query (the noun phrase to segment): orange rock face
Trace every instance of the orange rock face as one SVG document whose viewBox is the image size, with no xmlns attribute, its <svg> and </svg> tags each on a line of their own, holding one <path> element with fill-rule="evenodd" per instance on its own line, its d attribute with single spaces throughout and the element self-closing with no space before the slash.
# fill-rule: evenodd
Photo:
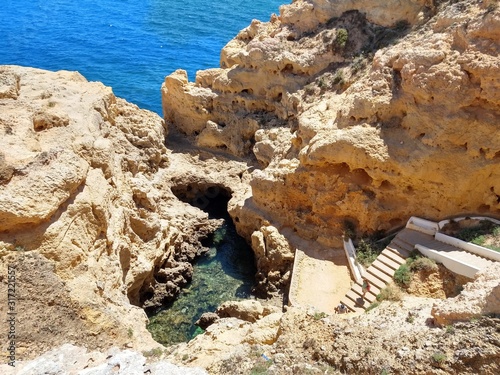
<svg viewBox="0 0 500 375">
<path fill-rule="evenodd" d="M 404 2 L 408 8 L 402 13 L 393 13 L 390 21 L 382 16 L 385 8 L 377 3 L 369 9 L 359 2 L 332 4 L 326 1 L 298 2 L 281 8 L 281 15 L 266 23 L 254 22 L 225 47 L 221 55 L 221 68 L 198 72 L 195 84 L 176 78 L 179 73 L 167 78 L 163 91 L 166 120 L 199 144 L 227 149 L 232 153 L 257 159 L 262 167 L 252 173 L 252 197 L 239 205 L 238 215 L 264 217 L 278 227 L 292 227 L 302 237 L 319 240 L 330 246 L 336 242 L 331 239 L 344 231 L 346 226 L 355 227 L 358 234 L 380 230 L 384 231 L 400 226 L 412 215 L 435 219 L 457 214 L 478 213 L 500 216 L 500 109 L 499 52 L 500 12 L 496 8 L 470 2 L 432 6 L 423 2 Z M 240 224 L 241 231 L 250 234 L 247 224 Z M 181 108 L 175 103 L 185 103 Z"/>
</svg>

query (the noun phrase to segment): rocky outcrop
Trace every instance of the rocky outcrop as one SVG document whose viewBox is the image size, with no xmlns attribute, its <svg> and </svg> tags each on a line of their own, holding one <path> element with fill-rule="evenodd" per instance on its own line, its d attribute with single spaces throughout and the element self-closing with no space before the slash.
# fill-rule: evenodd
<svg viewBox="0 0 500 375">
<path fill-rule="evenodd" d="M 498 318 L 481 318 L 477 320 L 461 322 L 446 328 L 439 328 L 433 325 L 430 313 L 434 300 L 407 296 L 400 302 L 391 304 L 385 301 L 376 309 L 357 317 L 343 314 L 327 316 L 311 309 L 291 308 L 286 312 L 270 314 L 252 323 L 233 318 L 220 319 L 208 328 L 206 333 L 197 337 L 188 343 L 175 347 L 167 358 L 177 363 L 205 368 L 212 374 L 252 373 L 266 370 L 270 373 L 282 375 L 294 373 L 376 373 L 387 372 L 404 374 L 455 373 L 475 373 L 494 374 L 499 371 L 498 359 L 500 355 L 497 330 Z"/>
<path fill-rule="evenodd" d="M 40 374 L 68 374 L 91 375 L 106 375 L 111 373 L 120 375 L 141 374 L 147 373 L 153 375 L 167 374 L 172 375 L 204 375 L 208 373 L 199 368 L 192 368 L 180 367 L 168 362 L 151 359 L 147 360 L 143 354 L 130 350 L 120 350 L 117 348 L 113 348 L 105 352 L 88 351 L 84 348 L 66 344 L 30 361 L 18 362 L 14 368 L 6 364 L 0 365 L 1 373 L 7 375 L 30 375 L 35 373 Z M 161 351 L 157 352 L 161 355 Z"/>
<path fill-rule="evenodd" d="M 481 271 L 477 274 L 474 282 L 466 284 L 463 291 L 457 296 L 451 299 L 444 301 L 439 301 L 434 305 L 431 313 L 437 324 L 442 326 L 452 324 L 458 321 L 465 321 L 485 315 L 496 315 L 500 314 L 500 287 L 498 274 L 500 276 L 500 263 L 496 262 L 486 269 Z"/>
<path fill-rule="evenodd" d="M 31 332 L 18 337 L 19 359 L 35 355 L 54 346 L 69 342 L 103 349 L 113 345 L 137 347 L 144 351 L 157 345 L 146 330 L 147 317 L 141 308 L 156 307 L 174 298 L 192 276 L 191 261 L 207 249 L 199 242 L 220 225 L 220 221 L 208 219 L 208 214 L 179 200 L 172 191 L 184 182 L 226 180 L 235 193 L 247 165 L 230 161 L 202 161 L 187 154 L 173 154 L 164 146 L 166 130 L 160 117 L 115 97 L 110 88 L 95 82 L 88 82 L 80 74 L 72 72 L 51 72 L 11 66 L 0 67 L 0 201 L 0 275 L 7 275 L 7 267 L 17 269 L 19 332 Z M 7 278 L 2 276 L 0 304 L 4 312 L 7 307 Z M 7 322 L 3 321 L 0 326 L 5 329 Z"/>
<path fill-rule="evenodd" d="M 326 248 L 338 245 L 335 239 L 348 228 L 354 228 L 358 235 L 368 232 L 385 231 L 401 226 L 411 214 L 436 219 L 461 213 L 476 212 L 499 216 L 500 176 L 496 173 L 500 152 L 496 126 L 499 115 L 498 90 L 498 9 L 476 1 L 444 2 L 404 1 L 395 6 L 390 2 L 347 1 L 295 1 L 266 23 L 255 21 L 224 48 L 221 55 L 221 68 L 198 72 L 195 83 L 189 83 L 184 73 L 178 72 L 167 78 L 163 87 L 163 104 L 167 122 L 192 138 L 195 143 L 226 149 L 236 155 L 250 154 L 260 162 L 260 168 L 252 173 L 252 196 L 240 203 L 231 214 L 248 219 L 237 227 L 248 238 L 256 228 L 261 228 L 263 217 L 278 228 L 291 228 L 301 237 L 320 241 Z"/>
</svg>

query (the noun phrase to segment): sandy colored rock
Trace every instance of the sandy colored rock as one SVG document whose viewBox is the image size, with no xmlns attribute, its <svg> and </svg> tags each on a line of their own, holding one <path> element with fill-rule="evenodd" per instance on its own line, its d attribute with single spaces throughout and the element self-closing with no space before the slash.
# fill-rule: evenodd
<svg viewBox="0 0 500 375">
<path fill-rule="evenodd" d="M 30 375 L 35 373 L 58 374 L 103 375 L 113 373 L 126 375 L 127 374 L 140 374 L 145 372 L 155 375 L 165 374 L 174 375 L 203 375 L 207 373 L 199 368 L 182 368 L 165 361 L 147 361 L 145 357 L 140 353 L 129 350 L 125 350 L 121 351 L 117 348 L 112 348 L 106 352 L 88 351 L 84 348 L 66 344 L 46 353 L 34 360 L 21 362 L 17 363 L 15 368 L 6 364 L 0 365 L 0 369 L 4 375 Z"/>
<path fill-rule="evenodd" d="M 232 317 L 236 318 L 253 323 L 263 317 L 264 309 L 260 302 L 253 300 L 243 300 L 245 301 L 233 302 L 225 302 L 217 308 L 216 312 L 221 318 Z"/>
<path fill-rule="evenodd" d="M 18 360 L 30 358 L 57 345 L 69 342 L 103 350 L 113 345 L 148 350 L 157 346 L 146 329 L 147 318 L 143 308 L 155 307 L 175 298 L 192 274 L 191 260 L 207 250 L 199 241 L 220 225 L 220 221 L 208 219 L 208 214 L 178 199 L 170 188 L 177 182 L 194 183 L 193 171 L 207 180 L 228 181 L 227 174 L 235 175 L 232 185 L 235 191 L 241 181 L 238 176 L 247 166 L 229 162 L 227 166 L 212 161 L 204 162 L 185 154 L 171 155 L 164 145 L 166 130 L 160 117 L 115 97 L 110 88 L 96 82 L 88 82 L 77 72 L 49 72 L 35 69 L 6 66 L 0 68 L 0 80 L 4 94 L 0 98 L 0 150 L 0 271 L 6 275 L 9 266 L 17 267 L 19 291 L 18 300 L 19 332 L 31 332 L 18 338 Z M 2 278 L 0 283 L 2 312 L 7 308 L 7 278 Z M 54 309 L 48 320 L 42 313 Z M 2 330 L 7 327 L 5 320 L 0 326 Z M 7 342 L 3 342 L 2 350 L 6 350 Z"/>
<path fill-rule="evenodd" d="M 498 200 L 500 177 L 496 172 L 499 152 L 496 125 L 498 117 L 498 44 L 496 40 L 498 11 L 472 2 L 438 5 L 422 1 L 406 1 L 395 6 L 389 2 L 363 2 L 297 1 L 281 8 L 281 15 L 267 23 L 255 21 L 224 47 L 221 56 L 221 68 L 198 72 L 196 83 L 177 79 L 184 89 L 170 90 L 168 78 L 163 89 L 163 103 L 171 103 L 166 114 L 167 122 L 193 138 L 199 130 L 203 145 L 225 148 L 238 156 L 252 151 L 262 168 L 252 173 L 252 197 L 240 205 L 238 216 L 246 216 L 257 228 L 259 217 L 264 217 L 276 227 L 291 227 L 303 238 L 330 238 L 343 232 L 347 222 L 355 226 L 358 233 L 389 230 L 401 226 L 412 214 L 436 220 L 462 211 L 498 215 L 500 211 Z M 183 111 L 191 105 L 177 106 L 197 94 L 215 98 L 203 109 L 204 116 L 196 130 L 185 122 L 198 116 Z M 418 34 L 400 22 L 397 27 L 388 28 L 401 20 L 422 24 Z M 338 40 L 340 30 L 346 30 L 345 46 L 341 47 Z M 245 125 L 248 118 L 257 120 L 258 127 Z M 238 227 L 242 233 L 248 233 L 248 221 Z M 256 143 L 251 149 L 245 145 L 253 136 Z M 373 59 L 366 55 L 366 50 L 373 50 Z"/>
<path fill-rule="evenodd" d="M 498 274 L 500 276 L 500 263 L 496 261 L 493 265 L 481 271 L 477 274 L 474 282 L 466 284 L 463 291 L 457 297 L 443 301 L 436 302 L 433 307 L 432 314 L 437 324 L 446 325 L 459 321 L 464 321 L 484 315 L 496 315 L 500 314 L 500 286 Z"/>
</svg>

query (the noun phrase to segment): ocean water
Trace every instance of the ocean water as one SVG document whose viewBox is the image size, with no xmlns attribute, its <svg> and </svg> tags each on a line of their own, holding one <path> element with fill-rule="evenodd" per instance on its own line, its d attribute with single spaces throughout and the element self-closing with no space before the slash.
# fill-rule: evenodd
<svg viewBox="0 0 500 375">
<path fill-rule="evenodd" d="M 180 68 L 187 70 L 192 81 L 197 70 L 219 66 L 220 49 L 243 28 L 249 25 L 252 19 L 268 21 L 271 14 L 279 12 L 279 7 L 285 0 L 86 0 L 2 0 L 0 8 L 0 65 L 9 64 L 35 67 L 50 70 L 77 70 L 91 81 L 100 81 L 113 88 L 114 93 L 143 108 L 149 109 L 161 114 L 161 99 L 160 88 L 165 76 Z"/>
<path fill-rule="evenodd" d="M 188 341 L 203 331 L 194 324 L 204 312 L 213 312 L 224 301 L 231 301 L 249 298 L 254 283 L 256 270 L 254 256 L 252 251 L 243 238 L 238 235 L 234 226 L 230 220 L 226 220 L 225 224 L 214 233 L 209 252 L 197 259 L 194 265 L 194 271 L 192 280 L 177 299 L 160 310 L 149 316 L 148 328 L 155 340 L 167 346 L 177 343 Z"/>
</svg>

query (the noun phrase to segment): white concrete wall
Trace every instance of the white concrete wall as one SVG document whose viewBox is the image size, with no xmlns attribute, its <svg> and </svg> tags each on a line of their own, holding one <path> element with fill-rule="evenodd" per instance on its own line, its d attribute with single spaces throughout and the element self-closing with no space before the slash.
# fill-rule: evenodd
<svg viewBox="0 0 500 375">
<path fill-rule="evenodd" d="M 348 261 L 349 266 L 354 277 L 356 282 L 361 282 L 362 280 L 362 275 L 364 271 L 363 267 L 357 262 L 356 257 L 356 251 L 351 239 L 348 239 L 348 241 L 344 241 L 344 248 Z"/>
<path fill-rule="evenodd" d="M 496 224 L 500 225 L 500 221 L 492 218 L 480 216 L 467 216 L 465 217 L 459 217 L 452 219 L 443 220 L 438 223 L 439 230 L 440 228 L 441 230 L 444 226 L 452 221 L 458 222 L 466 219 L 483 220 L 488 220 Z"/>
<path fill-rule="evenodd" d="M 439 230 L 439 228 L 438 223 L 424 219 L 411 216 L 406 225 L 406 228 L 415 230 L 426 234 L 433 235 Z"/>
<path fill-rule="evenodd" d="M 452 258 L 444 253 L 433 250 L 426 247 L 422 245 L 416 244 L 415 247 L 418 250 L 424 255 L 429 258 L 434 260 L 439 263 L 441 263 L 447 268 L 453 272 L 458 274 L 463 275 L 469 278 L 473 278 L 480 268 L 473 266 Z"/>
<path fill-rule="evenodd" d="M 495 251 L 481 246 L 458 239 L 454 237 L 449 236 L 442 233 L 436 233 L 435 239 L 439 241 L 456 247 L 491 260 L 500 261 L 500 252 Z"/>
</svg>

